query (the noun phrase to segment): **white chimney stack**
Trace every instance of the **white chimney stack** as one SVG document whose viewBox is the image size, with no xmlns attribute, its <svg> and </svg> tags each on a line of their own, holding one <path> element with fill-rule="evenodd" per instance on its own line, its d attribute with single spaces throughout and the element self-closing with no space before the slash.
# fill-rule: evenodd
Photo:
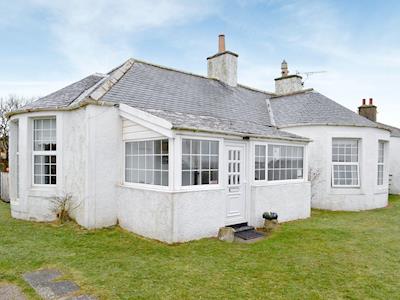
<svg viewBox="0 0 400 300">
<path fill-rule="evenodd" d="M 218 48 L 218 53 L 214 55 L 207 58 L 208 70 L 208 77 L 216 79 L 221 81 L 231 86 L 237 86 L 237 62 L 238 54 L 225 50 L 225 37 L 222 33 L 219 37 Z"/>
<path fill-rule="evenodd" d="M 303 86 L 302 77 L 296 74 L 297 75 L 289 75 L 288 65 L 286 61 L 284 59 L 281 65 L 281 77 L 275 79 L 275 94 L 280 95 L 295 93 L 303 90 Z"/>
</svg>

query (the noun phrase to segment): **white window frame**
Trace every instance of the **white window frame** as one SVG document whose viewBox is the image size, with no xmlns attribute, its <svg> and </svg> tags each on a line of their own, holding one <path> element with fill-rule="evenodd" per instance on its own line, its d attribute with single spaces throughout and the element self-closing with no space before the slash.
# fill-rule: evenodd
<svg viewBox="0 0 400 300">
<path fill-rule="evenodd" d="M 220 159 L 220 155 L 221 149 L 219 141 L 211 140 L 206 138 L 198 139 L 200 138 L 195 139 L 191 138 L 182 138 L 180 143 L 181 147 L 181 165 L 182 167 L 183 156 L 185 155 L 190 157 L 194 155 L 193 153 L 188 154 L 184 154 L 182 150 L 183 148 L 183 141 L 186 140 L 194 140 L 198 141 L 217 142 L 218 146 L 218 152 L 217 156 L 218 160 L 218 167 L 217 171 L 218 177 L 218 182 L 216 183 L 201 184 L 193 185 L 182 185 L 182 179 L 183 181 L 182 173 L 185 171 L 181 169 L 181 180 L 180 185 L 183 187 L 192 186 L 215 186 L 220 184 L 220 168 L 219 170 L 220 165 L 219 163 Z M 200 153 L 198 154 L 200 157 L 199 163 L 200 177 L 202 176 L 201 173 L 202 169 L 201 164 L 202 164 L 201 157 L 202 157 L 201 150 L 201 145 L 200 148 Z M 208 171 L 212 170 L 210 168 L 206 170 Z M 212 155 L 210 152 L 208 156 Z M 190 172 L 193 170 L 191 169 L 188 171 Z"/>
<path fill-rule="evenodd" d="M 267 184 L 271 185 L 276 184 L 285 184 L 302 182 L 306 181 L 307 175 L 307 162 L 308 164 L 306 152 L 307 148 L 306 145 L 298 143 L 292 142 L 294 143 L 288 142 L 266 142 L 256 141 L 251 144 L 252 154 L 252 164 L 251 173 L 252 181 L 254 185 L 263 185 Z M 268 145 L 277 146 L 290 146 L 301 147 L 303 150 L 303 174 L 302 178 L 293 179 L 279 180 L 268 180 Z M 265 180 L 255 180 L 255 148 L 257 145 L 266 147 L 265 176 Z"/>
<path fill-rule="evenodd" d="M 331 184 L 333 188 L 360 188 L 361 184 L 360 179 L 360 170 L 361 148 L 361 142 L 360 138 L 356 138 L 346 137 L 345 138 L 339 137 L 332 137 L 331 140 L 330 163 L 331 161 Z M 358 157 L 358 161 L 356 162 L 333 162 L 333 153 L 332 155 L 333 141 L 334 139 L 343 140 L 353 140 L 357 141 L 357 147 L 358 151 L 357 155 Z M 334 167 L 335 165 L 339 166 L 344 165 L 355 165 L 357 168 L 357 180 L 358 184 L 356 185 L 335 185 L 334 182 Z"/>
<path fill-rule="evenodd" d="M 32 126 L 30 127 L 31 135 L 31 149 L 32 153 L 31 160 L 32 160 L 31 165 L 31 174 L 32 186 L 37 187 L 49 187 L 47 188 L 55 187 L 59 185 L 59 180 L 60 176 L 59 171 L 59 161 L 57 153 L 58 153 L 60 145 L 59 144 L 59 129 L 58 131 L 59 125 L 59 121 L 56 115 L 47 115 L 45 116 L 31 117 L 31 122 Z M 41 119 L 54 119 L 56 122 L 56 129 L 55 127 L 56 135 L 56 150 L 42 151 L 38 151 L 34 150 L 34 121 Z M 56 156 L 56 184 L 38 184 L 34 182 L 35 177 L 34 168 L 35 164 L 34 160 L 35 156 Z"/>
<path fill-rule="evenodd" d="M 176 152 L 175 170 L 176 170 L 175 184 L 177 189 L 183 192 L 189 191 L 193 191 L 216 190 L 223 189 L 223 182 L 225 182 L 225 178 L 226 172 L 221 172 L 222 168 L 224 159 L 224 139 L 211 136 L 203 135 L 199 136 L 189 135 L 178 135 L 176 142 L 177 147 L 175 148 Z M 202 140 L 216 141 L 219 142 L 218 170 L 218 183 L 216 184 L 192 185 L 182 186 L 182 153 L 183 139 Z"/>
<path fill-rule="evenodd" d="M 386 145 L 385 141 L 379 140 L 378 143 L 378 151 L 377 170 L 377 180 L 376 182 L 378 187 L 383 187 L 385 183 L 385 159 Z M 382 183 L 379 183 L 379 169 L 380 165 L 382 168 Z M 383 145 L 382 157 L 382 161 L 380 163 L 379 157 L 380 159 L 380 146 Z"/>
<path fill-rule="evenodd" d="M 171 176 L 172 170 L 171 166 L 173 162 L 171 152 L 172 154 L 171 148 L 172 150 L 173 139 L 163 136 L 159 136 L 161 137 L 147 138 L 133 139 L 123 140 L 122 163 L 122 178 L 123 186 L 143 189 L 163 191 L 170 191 L 173 185 L 171 181 Z M 168 140 L 168 184 L 167 186 L 151 184 L 139 183 L 128 182 L 124 179 L 126 179 L 125 174 L 126 152 L 126 143 L 133 142 L 150 141 L 154 141 L 156 140 Z"/>
</svg>

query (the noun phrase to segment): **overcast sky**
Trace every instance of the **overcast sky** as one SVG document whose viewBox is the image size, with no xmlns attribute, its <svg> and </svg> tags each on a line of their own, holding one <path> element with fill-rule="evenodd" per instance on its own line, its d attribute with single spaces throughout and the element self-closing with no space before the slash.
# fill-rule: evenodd
<svg viewBox="0 0 400 300">
<path fill-rule="evenodd" d="M 200 74 L 206 75 L 206 57 L 216 53 L 218 33 L 225 33 L 227 48 L 239 54 L 238 79 L 240 83 L 270 91 L 274 89 L 274 78 L 279 76 L 281 59 L 286 59 L 291 72 L 327 71 L 305 78 L 305 86 L 313 88 L 353 110 L 359 106 L 362 98 L 373 98 L 378 107 L 380 121 L 400 127 L 400 98 L 397 93 L 400 82 L 400 1 L 283 1 L 275 0 L 233 1 L 127 0 L 123 1 L 89 0 L 71 0 L 65 1 L 45 0 L 19 1 L 0 0 L 0 97 L 12 94 L 33 97 L 42 96 L 94 72 L 105 72 L 131 57 Z"/>
</svg>

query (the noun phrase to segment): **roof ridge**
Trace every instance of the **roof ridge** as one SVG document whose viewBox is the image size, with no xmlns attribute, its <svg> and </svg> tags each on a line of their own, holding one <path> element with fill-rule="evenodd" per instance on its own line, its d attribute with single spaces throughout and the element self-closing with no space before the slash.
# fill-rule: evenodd
<svg viewBox="0 0 400 300">
<path fill-rule="evenodd" d="M 197 77 L 208 80 L 211 80 L 221 82 L 221 81 L 215 78 L 212 78 L 202 75 L 191 72 L 178 69 L 171 67 L 164 66 L 159 64 L 153 63 L 139 59 L 131 58 L 133 60 L 138 63 L 140 63 L 148 65 L 162 69 L 166 70 L 180 73 Z M 242 84 L 238 83 L 237 86 L 238 87 L 244 88 L 253 91 L 263 93 L 269 95 L 274 95 L 274 93 L 259 89 L 247 86 L 247 85 Z"/>
<path fill-rule="evenodd" d="M 194 76 L 199 77 L 203 79 L 215 80 L 218 81 L 217 79 L 211 78 L 208 77 L 203 75 L 197 74 L 191 72 L 185 71 L 178 69 L 157 64 L 153 63 L 138 59 L 136 59 L 130 58 L 133 59 L 135 62 L 144 64 L 163 69 L 176 72 Z"/>
<path fill-rule="evenodd" d="M 92 98 L 92 99 L 97 101 L 101 99 L 126 73 L 127 72 L 131 69 L 135 62 L 135 60 L 131 58 L 130 58 L 117 68 L 114 69 L 108 73 L 107 72 L 107 76 L 104 81 L 104 82 L 88 95 L 88 97 Z"/>
</svg>

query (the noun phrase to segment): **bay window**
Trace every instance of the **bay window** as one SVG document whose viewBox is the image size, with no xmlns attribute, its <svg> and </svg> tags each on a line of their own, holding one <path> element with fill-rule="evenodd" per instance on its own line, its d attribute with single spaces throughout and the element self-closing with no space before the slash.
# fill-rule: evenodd
<svg viewBox="0 0 400 300">
<path fill-rule="evenodd" d="M 359 141 L 356 139 L 340 139 L 334 138 L 332 141 L 332 186 L 337 187 L 359 187 Z"/>
<path fill-rule="evenodd" d="M 125 142 L 125 182 L 130 183 L 137 183 L 153 185 L 168 186 L 169 182 L 169 175 L 168 171 L 169 167 L 169 152 L 168 139 L 164 139 L 160 140 L 153 140 L 143 141 Z"/>
<path fill-rule="evenodd" d="M 267 145 L 255 145 L 255 172 L 254 177 L 256 181 L 261 181 L 265 180 L 272 181 L 279 181 L 303 179 L 304 175 L 304 147 L 302 146 L 269 144 Z"/>
<path fill-rule="evenodd" d="M 56 134 L 56 118 L 41 118 L 33 120 L 33 183 L 39 185 L 54 185 L 57 183 L 56 164 L 57 149 Z"/>
<path fill-rule="evenodd" d="M 385 144 L 383 141 L 379 141 L 378 146 L 378 155 L 377 174 L 377 185 L 383 185 L 384 181 L 384 158 Z"/>
<path fill-rule="evenodd" d="M 182 139 L 182 186 L 201 185 L 218 184 L 219 176 L 219 142 L 217 141 L 191 139 Z"/>
</svg>

